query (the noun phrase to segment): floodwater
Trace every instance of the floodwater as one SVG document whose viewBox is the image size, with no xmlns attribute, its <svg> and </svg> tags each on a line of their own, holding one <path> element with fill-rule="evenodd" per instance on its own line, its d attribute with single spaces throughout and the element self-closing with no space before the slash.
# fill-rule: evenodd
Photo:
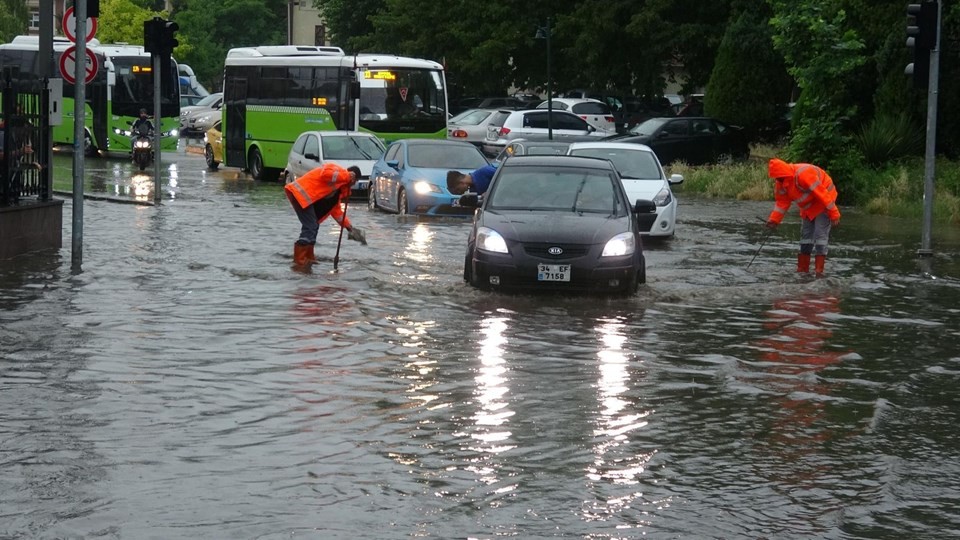
<svg viewBox="0 0 960 540">
<path fill-rule="evenodd" d="M 929 275 L 916 264 L 921 224 L 847 212 L 834 240 L 825 279 L 799 278 L 793 271 L 799 229 L 795 210 L 758 252 L 770 203 L 704 200 L 682 195 L 677 238 L 647 246 L 648 283 L 631 299 L 505 295 L 475 291 L 460 281 L 468 222 L 420 220 L 370 212 L 358 201 L 347 212 L 367 232 L 368 246 L 343 240 L 337 273 L 332 268 L 339 229 L 324 223 L 317 252 L 323 261 L 308 275 L 290 269 L 298 224 L 278 185 L 258 185 L 232 169 L 205 172 L 202 156 L 181 153 L 164 165 L 163 204 L 154 206 L 85 200 L 82 272 L 71 273 L 71 198 L 64 196 L 64 249 L 0 261 L 0 538 L 272 539 L 329 538 L 947 538 L 960 536 L 960 393 L 960 237 L 956 228 L 936 227 Z M 126 161 L 88 161 L 87 193 L 118 199 L 152 201 L 151 178 L 135 175 Z M 69 157 L 60 157 L 58 186 L 69 185 Z"/>
</svg>

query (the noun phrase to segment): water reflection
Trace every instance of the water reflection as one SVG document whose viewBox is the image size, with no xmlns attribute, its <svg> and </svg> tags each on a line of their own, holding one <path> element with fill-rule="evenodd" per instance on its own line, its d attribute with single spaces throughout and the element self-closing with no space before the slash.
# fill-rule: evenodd
<svg viewBox="0 0 960 540">
<path fill-rule="evenodd" d="M 482 457 L 474 458 L 474 464 L 466 468 L 477 474 L 485 484 L 492 484 L 499 480 L 494 469 L 480 465 L 490 457 L 515 448 L 516 444 L 510 442 L 511 434 L 507 424 L 515 412 L 510 409 L 508 399 L 509 391 L 507 375 L 509 370 L 504 357 L 504 348 L 508 341 L 505 335 L 510 323 L 510 317 L 490 314 L 481 321 L 480 353 L 478 359 L 480 363 L 474 379 L 476 384 L 475 397 L 480 409 L 473 415 L 474 426 L 470 437 L 477 442 L 468 448 L 480 453 Z"/>
<path fill-rule="evenodd" d="M 409 236 L 409 241 L 406 248 L 402 254 L 404 258 L 416 263 L 422 264 L 431 262 L 434 258 L 432 240 L 435 234 L 426 223 L 417 223 L 414 227 Z M 421 274 L 414 277 L 419 280 L 426 279 L 434 279 L 431 275 Z"/>
</svg>

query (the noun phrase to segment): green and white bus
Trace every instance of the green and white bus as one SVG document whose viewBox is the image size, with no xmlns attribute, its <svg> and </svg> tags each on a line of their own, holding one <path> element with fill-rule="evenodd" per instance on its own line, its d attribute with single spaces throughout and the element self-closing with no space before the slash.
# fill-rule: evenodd
<svg viewBox="0 0 960 540">
<path fill-rule="evenodd" d="M 145 52 L 142 46 L 122 44 L 102 44 L 94 38 L 86 44 L 97 59 L 99 71 L 85 89 L 85 151 L 89 156 L 99 152 L 130 153 L 132 139 L 124 133 L 138 116 L 141 108 L 153 113 L 153 73 L 150 54 Z M 38 79 L 39 38 L 35 36 L 17 36 L 9 43 L 0 45 L 0 73 L 10 73 L 21 79 Z M 176 150 L 178 141 L 180 93 L 176 62 L 171 62 L 161 97 L 161 121 L 158 126 L 162 133 L 161 150 Z M 53 128 L 53 145 L 72 145 L 74 141 L 74 85 L 63 82 L 62 124 Z M 63 38 L 54 38 L 51 73 L 59 74 L 58 62 L 61 53 L 74 44 Z"/>
<path fill-rule="evenodd" d="M 373 133 L 388 143 L 399 138 L 445 138 L 447 122 L 447 90 L 443 65 L 429 60 L 374 54 L 346 55 L 339 47 L 287 46 L 261 46 L 230 49 L 225 62 L 224 105 L 221 111 L 225 165 L 246 170 L 257 180 L 275 180 L 285 166 L 290 149 L 300 134 L 306 131 L 333 130 L 360 130 Z"/>
</svg>

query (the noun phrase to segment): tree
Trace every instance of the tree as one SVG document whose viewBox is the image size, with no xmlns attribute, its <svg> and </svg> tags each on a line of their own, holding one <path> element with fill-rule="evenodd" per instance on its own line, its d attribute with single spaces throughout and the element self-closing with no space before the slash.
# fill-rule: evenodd
<svg viewBox="0 0 960 540">
<path fill-rule="evenodd" d="M 329 30 L 331 42 L 347 50 L 357 50 L 359 44 L 357 40 L 373 33 L 374 28 L 370 16 L 385 8 L 385 0 L 313 0 L 313 5 L 321 12 L 321 16 Z"/>
<path fill-rule="evenodd" d="M 719 49 L 713 71 L 705 91 L 704 105 L 707 114 L 745 128 L 753 139 L 762 127 L 771 125 L 782 115 L 785 104 L 790 101 L 793 82 L 786 70 L 782 56 L 773 48 L 772 29 L 769 24 L 770 12 L 764 0 L 751 0 L 742 3 L 742 9 L 727 27 Z"/>
<path fill-rule="evenodd" d="M 10 41 L 16 36 L 26 34 L 29 22 L 29 13 L 23 0 L 0 0 L 0 43 L 5 43 Z"/>
<path fill-rule="evenodd" d="M 126 43 L 143 45 L 144 41 L 143 22 L 154 17 L 164 17 L 165 13 L 148 10 L 132 0 L 101 0 L 101 15 L 98 19 L 97 38 L 101 43 Z"/>
</svg>

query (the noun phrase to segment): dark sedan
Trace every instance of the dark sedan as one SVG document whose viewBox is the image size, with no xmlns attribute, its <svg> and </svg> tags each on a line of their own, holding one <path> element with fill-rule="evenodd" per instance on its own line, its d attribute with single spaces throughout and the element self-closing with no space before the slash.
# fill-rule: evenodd
<svg viewBox="0 0 960 540">
<path fill-rule="evenodd" d="M 643 144 L 652 148 L 663 165 L 679 161 L 694 165 L 706 164 L 732 160 L 742 160 L 749 157 L 750 150 L 748 142 L 741 128 L 707 117 L 662 117 L 650 119 L 630 129 L 626 134 L 609 137 L 608 140 Z"/>
<path fill-rule="evenodd" d="M 642 249 L 639 221 L 655 213 L 657 207 L 650 201 L 629 201 L 614 165 L 606 160 L 568 156 L 517 156 L 506 160 L 500 166 L 475 215 L 465 260 L 464 279 L 475 287 L 486 290 L 586 292 L 633 294 L 646 279 L 644 255 Z M 460 201 L 464 207 L 476 203 L 476 195 L 467 195 Z"/>
</svg>

